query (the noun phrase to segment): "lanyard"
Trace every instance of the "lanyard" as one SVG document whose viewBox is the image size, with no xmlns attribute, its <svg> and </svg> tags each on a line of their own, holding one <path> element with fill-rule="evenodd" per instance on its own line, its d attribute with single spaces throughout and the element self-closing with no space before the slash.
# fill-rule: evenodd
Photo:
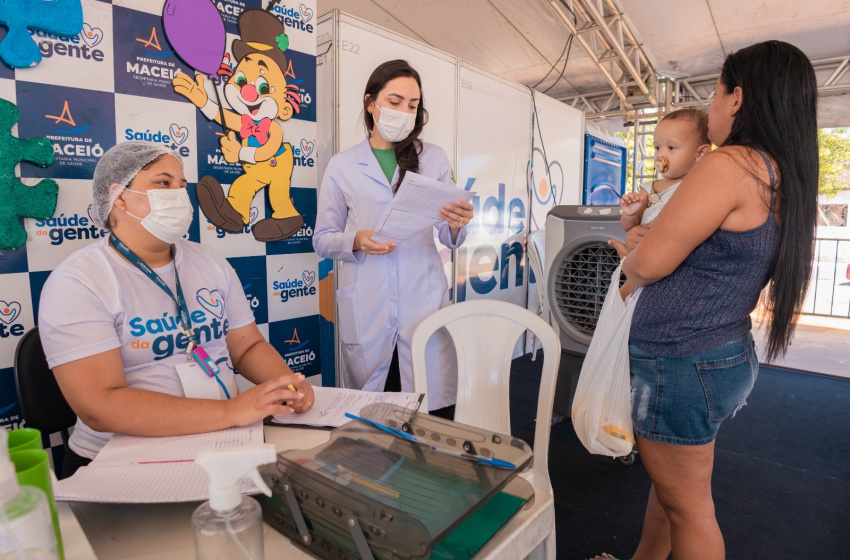
<svg viewBox="0 0 850 560">
<path fill-rule="evenodd" d="M 175 269 L 176 297 L 168 286 L 156 272 L 152 269 L 116 236 L 112 232 L 110 235 L 110 241 L 117 251 L 141 271 L 173 300 L 177 307 L 180 324 L 180 332 L 186 336 L 189 340 L 187 348 L 187 353 L 191 353 L 198 345 L 197 340 L 191 325 L 191 321 L 181 287 L 175 261 Z M 174 258 L 174 248 L 172 244 L 171 248 L 172 258 Z"/>
<path fill-rule="evenodd" d="M 177 272 L 176 261 L 174 265 L 175 273 L 176 296 L 158 274 L 118 238 L 111 232 L 110 241 L 117 251 L 140 270 L 172 299 L 176 304 L 180 321 L 180 332 L 188 338 L 187 352 L 208 376 L 214 377 L 222 389 L 227 399 L 232 398 L 226 387 L 218 375 L 220 371 L 206 352 L 199 344 L 191 325 L 191 321 L 185 301 Z M 171 249 L 172 258 L 174 259 L 174 247 L 172 244 Z"/>
</svg>

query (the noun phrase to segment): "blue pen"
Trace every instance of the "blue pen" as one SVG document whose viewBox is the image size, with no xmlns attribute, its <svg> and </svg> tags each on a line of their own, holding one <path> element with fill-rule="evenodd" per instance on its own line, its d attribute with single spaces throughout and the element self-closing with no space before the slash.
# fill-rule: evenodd
<svg viewBox="0 0 850 560">
<path fill-rule="evenodd" d="M 445 448 L 438 448 L 434 446 L 430 446 L 431 450 L 439 453 L 443 453 L 475 461 L 484 464 L 496 467 L 512 469 L 516 468 L 515 465 L 509 462 L 495 458 L 490 459 Z"/>
<path fill-rule="evenodd" d="M 515 465 L 509 462 L 495 458 L 490 459 L 444 448 L 438 448 L 434 446 L 430 446 L 430 450 L 463 458 L 496 467 L 512 469 L 516 468 Z M 400 437 L 406 440 L 421 443 L 426 443 L 416 436 L 400 430 L 389 427 L 366 418 L 351 414 L 346 412 L 345 417 L 361 421 L 393 435 Z"/>
<path fill-rule="evenodd" d="M 400 430 L 389 427 L 366 418 L 362 417 L 346 412 L 345 417 L 352 419 L 361 421 L 393 435 L 400 437 L 406 440 L 420 443 L 424 443 L 417 437 Z"/>
</svg>

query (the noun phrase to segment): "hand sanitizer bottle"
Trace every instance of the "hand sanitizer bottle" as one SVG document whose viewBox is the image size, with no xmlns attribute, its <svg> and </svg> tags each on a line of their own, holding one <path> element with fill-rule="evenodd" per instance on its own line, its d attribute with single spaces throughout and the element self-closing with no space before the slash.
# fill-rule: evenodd
<svg viewBox="0 0 850 560">
<path fill-rule="evenodd" d="M 206 470 L 210 479 L 210 500 L 197 508 L 192 517 L 196 546 L 196 560 L 264 560 L 262 509 L 257 501 L 241 494 L 241 483 L 243 478 L 250 478 L 262 492 L 270 497 L 272 493 L 259 474 L 257 466 L 276 461 L 276 447 L 272 444 L 257 444 L 230 448 L 205 450 L 198 454 L 194 462 Z"/>
<path fill-rule="evenodd" d="M 8 435 L 5 429 L 0 428 L 0 559 L 29 560 L 54 560 L 58 559 L 56 540 L 46 494 L 39 488 L 28 486 L 19 486 L 15 469 L 9 457 L 8 442 Z"/>
</svg>

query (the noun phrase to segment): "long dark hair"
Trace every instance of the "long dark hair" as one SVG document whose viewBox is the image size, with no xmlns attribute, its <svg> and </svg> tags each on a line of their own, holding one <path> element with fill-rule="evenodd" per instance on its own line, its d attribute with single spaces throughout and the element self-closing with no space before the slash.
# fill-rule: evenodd
<svg viewBox="0 0 850 560">
<path fill-rule="evenodd" d="M 723 64 L 720 81 L 729 94 L 737 87 L 742 87 L 742 105 L 722 146 L 737 145 L 763 149 L 773 158 L 777 165 L 780 177 L 777 192 L 781 230 L 780 244 L 771 275 L 765 303 L 770 316 L 767 346 L 767 362 L 785 354 L 809 284 L 812 266 L 817 205 L 819 163 L 817 131 L 817 84 L 812 64 L 803 52 L 793 45 L 779 41 L 765 41 L 740 50 L 728 56 Z"/>
<path fill-rule="evenodd" d="M 405 139 L 395 144 L 394 150 L 399 168 L 398 182 L 393 186 L 393 190 L 397 190 L 407 171 L 417 173 L 419 169 L 419 155 L 422 150 L 422 142 L 419 137 L 428 119 L 428 114 L 424 105 L 424 97 L 421 80 L 417 71 L 404 60 L 398 59 L 383 63 L 376 68 L 368 79 L 364 94 L 364 122 L 367 129 L 371 134 L 374 126 L 374 120 L 372 114 L 367 111 L 368 104 L 375 101 L 388 82 L 398 77 L 412 77 L 417 83 L 420 90 L 420 97 L 418 105 L 414 129 Z"/>
</svg>

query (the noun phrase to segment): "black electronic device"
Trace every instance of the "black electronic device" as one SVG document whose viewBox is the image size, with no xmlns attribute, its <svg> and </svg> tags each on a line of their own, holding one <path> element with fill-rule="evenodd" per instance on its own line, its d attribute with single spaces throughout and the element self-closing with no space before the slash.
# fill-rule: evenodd
<svg viewBox="0 0 850 560">
<path fill-rule="evenodd" d="M 328 442 L 310 450 L 291 450 L 279 453 L 277 462 L 259 469 L 274 493 L 271 498 L 260 497 L 266 521 L 312 554 L 329 560 L 394 559 L 462 558 L 472 554 L 534 495 L 531 486 L 517 474 L 531 465 L 532 451 L 526 443 L 509 435 L 495 433 L 383 403 L 366 406 L 359 415 L 390 430 L 386 431 L 362 421 L 352 421 L 333 431 Z M 482 539 L 481 532 L 482 520 L 492 531 Z M 476 531 L 464 530 L 464 523 L 476 523 Z"/>
</svg>

